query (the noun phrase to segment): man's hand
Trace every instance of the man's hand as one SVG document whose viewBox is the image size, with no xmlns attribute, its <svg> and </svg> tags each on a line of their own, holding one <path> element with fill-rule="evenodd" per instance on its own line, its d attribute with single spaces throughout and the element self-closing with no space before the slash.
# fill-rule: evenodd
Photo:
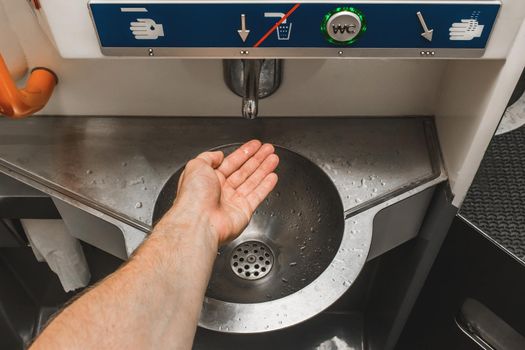
<svg viewBox="0 0 525 350">
<path fill-rule="evenodd" d="M 253 140 L 241 146 L 241 147 L 227 157 L 220 151 L 202 153 L 188 163 L 179 181 L 178 192 L 173 208 L 166 215 L 171 216 L 183 215 L 190 219 L 203 216 L 207 217 L 212 232 L 216 237 L 219 244 L 235 239 L 244 229 L 248 224 L 253 213 L 257 207 L 275 187 L 277 182 L 277 176 L 274 172 L 280 159 L 274 152 L 274 147 L 270 144 L 261 145 L 261 141 Z"/>
<path fill-rule="evenodd" d="M 273 172 L 279 161 L 272 145 L 253 140 L 245 144 L 225 159 L 222 152 L 205 152 L 188 163 L 180 179 L 177 197 L 173 206 L 165 215 L 130 261 L 94 288 L 90 289 L 59 314 L 48 326 L 33 344 L 32 349 L 122 348 L 129 349 L 190 349 L 208 282 L 217 253 L 217 245 L 233 239 L 247 226 L 254 211 L 276 185 L 278 176 Z"/>
</svg>

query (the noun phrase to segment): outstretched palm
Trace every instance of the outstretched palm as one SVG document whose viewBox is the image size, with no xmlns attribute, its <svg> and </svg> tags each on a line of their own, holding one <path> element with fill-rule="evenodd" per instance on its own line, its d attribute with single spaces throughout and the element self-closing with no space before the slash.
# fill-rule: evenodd
<svg viewBox="0 0 525 350">
<path fill-rule="evenodd" d="M 274 152 L 273 146 L 269 144 L 262 145 L 259 140 L 253 140 L 241 146 L 226 158 L 221 151 L 203 153 L 188 163 L 180 179 L 177 197 L 177 201 L 183 201 L 200 215 L 207 215 L 211 227 L 221 244 L 237 237 L 248 224 L 253 213 L 257 207 L 273 189 L 277 182 L 277 176 L 274 171 L 278 164 L 279 158 Z"/>
</svg>

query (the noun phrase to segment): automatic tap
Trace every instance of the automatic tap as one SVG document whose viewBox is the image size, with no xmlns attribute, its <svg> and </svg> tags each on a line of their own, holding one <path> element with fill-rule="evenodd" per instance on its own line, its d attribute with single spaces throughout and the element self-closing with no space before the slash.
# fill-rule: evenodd
<svg viewBox="0 0 525 350">
<path fill-rule="evenodd" d="M 282 61 L 275 59 L 244 59 L 240 60 L 224 60 L 224 77 L 226 84 L 230 90 L 242 98 L 241 112 L 243 117 L 247 119 L 255 119 L 258 114 L 258 104 L 259 100 L 273 94 L 280 87 L 282 72 Z"/>
<path fill-rule="evenodd" d="M 244 85 L 244 92 L 242 100 L 242 116 L 247 119 L 256 119 L 258 112 L 259 88 L 260 75 L 261 73 L 261 68 L 263 64 L 263 60 L 257 59 L 253 60 L 242 60 L 243 65 Z"/>
</svg>

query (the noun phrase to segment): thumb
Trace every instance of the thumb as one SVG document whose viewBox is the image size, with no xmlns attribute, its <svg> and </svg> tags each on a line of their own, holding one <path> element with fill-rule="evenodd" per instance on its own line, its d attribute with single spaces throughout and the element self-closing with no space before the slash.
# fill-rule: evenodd
<svg viewBox="0 0 525 350">
<path fill-rule="evenodd" d="M 202 153 L 195 158 L 203 160 L 214 169 L 218 168 L 221 164 L 224 159 L 224 155 L 222 151 L 215 151 L 213 152 L 206 152 Z"/>
</svg>

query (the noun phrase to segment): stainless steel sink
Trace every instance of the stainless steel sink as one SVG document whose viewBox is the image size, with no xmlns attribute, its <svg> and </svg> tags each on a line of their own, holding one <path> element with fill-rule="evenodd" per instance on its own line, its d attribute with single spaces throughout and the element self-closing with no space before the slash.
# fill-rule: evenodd
<svg viewBox="0 0 525 350">
<path fill-rule="evenodd" d="M 281 161 L 278 168 L 279 182 L 276 188 L 257 210 L 245 231 L 235 240 L 220 248 L 208 288 L 200 321 L 201 326 L 218 331 L 242 333 L 261 332 L 283 328 L 306 320 L 326 308 L 348 289 L 364 264 L 370 241 L 367 236 L 350 230 L 345 225 L 343 204 L 336 188 L 328 176 L 314 163 L 302 156 L 284 148 L 275 147 Z M 175 197 L 178 180 L 183 169 L 179 169 L 167 182 L 161 192 L 154 208 L 154 223 L 168 210 Z M 236 149 L 236 144 L 218 148 L 227 154 Z M 347 233 L 346 246 L 342 244 Z"/>
</svg>

